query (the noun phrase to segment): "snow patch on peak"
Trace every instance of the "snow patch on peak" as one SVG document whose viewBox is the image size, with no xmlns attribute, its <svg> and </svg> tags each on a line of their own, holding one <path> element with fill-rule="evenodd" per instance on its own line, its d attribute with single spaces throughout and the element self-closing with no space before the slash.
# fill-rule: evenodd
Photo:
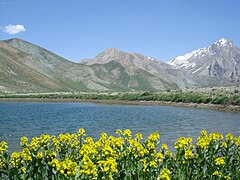
<svg viewBox="0 0 240 180">
<path fill-rule="evenodd" d="M 172 65 L 176 68 L 178 69 L 179 68 L 185 68 L 186 69 L 190 67 L 192 68 L 196 66 L 196 63 L 194 62 L 182 61 L 181 63 L 171 64 Z"/>
<path fill-rule="evenodd" d="M 205 56 L 206 53 L 209 53 L 210 49 L 210 47 L 206 47 L 208 48 L 201 48 L 193 51 L 182 56 L 179 56 L 175 58 L 170 61 L 169 60 L 169 64 L 176 68 L 185 68 L 185 69 L 189 67 L 193 67 L 197 64 L 194 62 L 189 62 L 190 57 L 192 60 L 192 58 L 194 59 L 200 56 L 201 57 Z"/>
<path fill-rule="evenodd" d="M 215 42 L 214 44 L 219 46 L 224 47 L 228 45 L 228 44 L 232 45 L 232 43 L 226 39 L 225 38 L 221 38 L 221 39 Z"/>
<path fill-rule="evenodd" d="M 193 74 L 197 73 L 201 71 L 201 68 L 199 68 L 199 63 L 197 62 L 206 63 L 202 61 L 207 61 L 217 54 L 220 51 L 218 50 L 222 50 L 221 52 L 230 54 L 228 52 L 229 50 L 230 52 L 232 48 L 236 46 L 230 41 L 224 38 L 221 38 L 213 44 L 205 48 L 201 48 L 193 51 L 181 56 L 179 56 L 169 61 L 168 64 L 172 66 L 173 68 L 177 69 L 181 69 L 190 70 L 195 67 L 194 71 L 192 72 Z"/>
<path fill-rule="evenodd" d="M 154 61 L 155 59 L 155 58 L 148 56 L 147 59 Z"/>
<path fill-rule="evenodd" d="M 222 44 L 224 44 L 228 42 L 228 40 L 224 38 L 222 38 L 218 41 Z"/>
<path fill-rule="evenodd" d="M 203 68 L 203 66 L 201 67 L 196 70 L 191 73 L 194 74 L 199 71 Z"/>
</svg>

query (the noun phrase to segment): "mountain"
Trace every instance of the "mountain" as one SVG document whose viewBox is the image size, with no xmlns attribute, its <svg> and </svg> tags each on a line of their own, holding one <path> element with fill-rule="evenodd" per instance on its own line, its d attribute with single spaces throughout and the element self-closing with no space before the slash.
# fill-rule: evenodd
<svg viewBox="0 0 240 180">
<path fill-rule="evenodd" d="M 143 81 L 137 80 L 140 82 L 148 82 L 148 88 L 143 88 L 146 89 L 156 90 L 177 89 L 181 89 L 195 87 L 220 86 L 219 85 L 227 84 L 227 82 L 220 81 L 214 77 L 212 77 L 205 75 L 201 75 L 201 76 L 193 74 L 189 75 L 187 71 L 184 71 L 180 69 L 177 69 L 173 66 L 169 64 L 160 61 L 152 57 L 146 56 L 136 53 L 129 53 L 118 50 L 114 48 L 109 48 L 98 55 L 93 59 L 83 60 L 83 63 L 87 65 L 94 65 L 101 64 L 103 65 L 110 62 L 115 61 L 121 64 L 125 68 L 126 72 L 130 76 L 138 75 L 136 77 L 140 75 L 144 74 L 145 80 Z"/>
<path fill-rule="evenodd" d="M 128 53 L 118 50 L 115 48 L 109 48 L 98 55 L 93 59 L 92 60 L 88 60 L 87 65 L 98 64 L 105 64 L 112 61 L 116 61 L 120 63 L 121 65 L 125 67 L 127 71 L 131 74 L 133 74 L 136 69 L 141 69 L 145 71 L 149 72 L 153 74 L 157 72 L 156 68 L 155 67 L 156 63 L 159 63 L 155 59 L 151 57 L 147 57 L 140 54 L 134 53 Z"/>
<path fill-rule="evenodd" d="M 2 42 L 0 42 L 0 92 L 23 92 L 27 91 L 28 92 L 49 91 L 54 89 L 57 90 L 63 90 L 55 81 L 51 79 L 47 76 L 36 71 L 25 64 L 25 62 L 29 62 L 32 61 L 32 57 L 25 53 Z"/>
<path fill-rule="evenodd" d="M 64 91 L 110 91 L 108 90 L 117 91 L 148 90 L 174 89 L 178 88 L 176 84 L 167 81 L 167 75 L 163 78 L 155 75 L 150 72 L 146 71 L 146 68 L 150 69 L 157 62 L 147 59 L 153 65 L 141 64 L 139 62 L 139 66 L 146 66 L 145 69 L 140 68 L 133 64 L 131 59 L 126 59 L 126 63 L 123 62 L 122 58 L 116 58 L 105 52 L 99 54 L 96 58 L 99 62 L 104 60 L 104 58 L 98 58 L 104 55 L 109 56 L 111 60 L 101 63 L 92 63 L 84 64 L 71 62 L 41 47 L 20 39 L 11 39 L 9 40 L 1 41 L 0 52 L 1 56 L 0 63 L 2 67 L 1 69 L 8 69 L 9 65 L 4 62 L 12 62 L 12 64 L 15 68 L 10 71 L 12 74 L 7 74 L 0 76 L 5 78 L 0 81 L 1 92 L 29 92 Z M 27 75 L 19 75 L 17 79 L 13 81 L 12 79 L 17 70 Z M 128 56 L 128 53 L 121 52 L 123 57 Z M 20 85 L 23 80 L 28 86 Z M 135 56 L 144 57 L 144 56 L 135 54 Z M 19 65 L 24 66 L 24 68 L 20 68 Z M 29 73 L 34 71 L 35 75 Z M 7 53 L 5 49 L 10 49 Z M 165 64 L 167 67 L 171 67 L 169 65 Z"/>
<path fill-rule="evenodd" d="M 195 87 L 203 87 L 235 84 L 239 82 L 239 49 L 231 42 L 223 39 L 215 43 L 211 46 L 207 48 L 203 48 L 184 56 L 180 56 L 167 63 L 162 62 L 154 58 L 136 53 L 127 53 L 114 48 L 110 48 L 97 55 L 94 59 L 86 59 L 79 63 L 75 63 L 61 57 L 43 48 L 26 41 L 19 39 L 10 39 L 8 40 L 0 41 L 0 93 L 44 92 L 67 91 L 153 91 L 177 89 L 181 89 Z"/>
<path fill-rule="evenodd" d="M 176 69 L 186 71 L 188 75 L 202 75 L 211 77 L 216 78 L 219 80 L 223 80 L 231 82 L 240 82 L 240 49 L 232 42 L 226 39 L 222 38 L 211 45 L 211 46 L 193 51 L 182 56 L 179 56 L 169 61 L 169 64 Z"/>
<path fill-rule="evenodd" d="M 147 85 L 147 89 L 157 90 L 164 89 L 177 89 L 179 85 L 178 85 L 176 77 L 177 71 L 173 70 L 173 68 L 166 63 L 164 63 L 152 57 L 146 56 L 136 53 L 129 53 L 121 51 L 115 48 L 109 48 L 99 54 L 93 59 L 82 61 L 87 65 L 103 65 L 107 63 L 115 61 L 121 65 L 125 70 L 125 72 L 130 76 L 135 78 L 129 81 L 128 85 L 129 87 L 138 85 L 143 86 Z M 144 82 L 143 78 L 144 76 Z"/>
<path fill-rule="evenodd" d="M 12 59 L 21 61 L 22 64 L 38 74 L 46 77 L 50 80 L 53 81 L 56 87 L 48 87 L 48 91 L 68 91 L 85 90 L 89 89 L 84 85 L 79 77 L 83 76 L 85 72 L 84 73 L 85 68 L 79 64 L 74 63 L 63 58 L 45 49 L 20 39 L 9 39 L 11 40 L 2 41 L 2 43 L 19 53 L 12 53 L 15 57 Z M 20 53 L 25 55 L 25 57 L 20 56 L 19 52 Z M 19 66 L 16 64 L 16 69 Z M 28 89 L 23 90 L 28 92 Z M 2 49 L 0 49 L 0 52 L 2 52 Z M 25 72 L 24 70 L 21 72 Z M 33 76 L 29 76 L 29 78 L 31 77 Z M 18 81 L 17 83 L 16 85 L 18 85 Z M 44 84 L 46 87 L 45 83 Z"/>
</svg>

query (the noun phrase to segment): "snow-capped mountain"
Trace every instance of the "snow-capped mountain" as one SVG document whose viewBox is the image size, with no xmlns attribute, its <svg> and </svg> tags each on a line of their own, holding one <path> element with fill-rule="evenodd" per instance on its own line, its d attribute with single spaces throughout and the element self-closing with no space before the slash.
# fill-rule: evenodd
<svg viewBox="0 0 240 180">
<path fill-rule="evenodd" d="M 236 47 L 233 43 L 225 39 L 221 39 L 210 46 L 206 48 L 199 49 L 183 56 L 177 57 L 167 64 L 149 56 L 142 55 L 137 53 L 128 53 L 114 48 L 110 48 L 100 53 L 93 59 L 85 59 L 83 63 L 75 63 L 67 60 L 45 49 L 26 41 L 19 39 L 8 39 L 10 40 L 0 41 L 0 78 L 0 93 L 19 92 L 43 92 L 66 91 L 155 91 L 164 90 L 181 89 L 197 87 L 240 85 L 240 49 Z"/>
<path fill-rule="evenodd" d="M 220 79 L 224 79 L 236 82 L 240 82 L 240 49 L 234 44 L 230 41 L 226 39 L 222 38 L 214 43 L 210 46 L 205 48 L 201 48 L 186 54 L 182 56 L 179 56 L 169 61 L 169 64 L 176 69 L 181 69 L 187 71 L 188 74 L 205 75 L 216 78 Z"/>
</svg>

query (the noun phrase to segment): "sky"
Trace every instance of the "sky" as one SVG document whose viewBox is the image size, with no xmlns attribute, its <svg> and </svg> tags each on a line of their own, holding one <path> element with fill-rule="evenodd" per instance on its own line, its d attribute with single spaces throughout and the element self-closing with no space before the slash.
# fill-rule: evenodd
<svg viewBox="0 0 240 180">
<path fill-rule="evenodd" d="M 153 57 L 163 61 L 167 61 L 175 57 L 199 48 L 206 47 L 210 45 L 222 37 L 232 41 L 239 46 L 240 44 L 240 0 L 37 0 L 0 0 L 0 40 L 15 38 L 19 38 L 30 42 L 47 49 L 69 60 L 77 62 L 81 59 L 89 58 L 93 58 L 98 54 L 108 48 L 116 48 L 123 51 L 130 52 L 134 52 Z"/>
</svg>

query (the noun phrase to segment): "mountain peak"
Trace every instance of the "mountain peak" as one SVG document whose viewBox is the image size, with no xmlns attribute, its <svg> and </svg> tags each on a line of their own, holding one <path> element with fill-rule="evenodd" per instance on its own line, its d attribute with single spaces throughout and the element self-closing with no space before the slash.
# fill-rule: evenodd
<svg viewBox="0 0 240 180">
<path fill-rule="evenodd" d="M 216 45 L 220 47 L 231 46 L 233 46 L 233 43 L 230 41 L 224 38 L 222 38 L 220 39 L 213 44 Z"/>
<path fill-rule="evenodd" d="M 122 52 L 122 51 L 119 50 L 115 48 L 109 48 L 105 50 L 104 51 L 97 55 L 97 57 L 106 56 L 112 56 L 110 57 L 115 56 L 116 56 Z"/>
<path fill-rule="evenodd" d="M 116 48 L 112 47 L 107 49 L 105 50 L 107 51 L 120 51 Z"/>
<path fill-rule="evenodd" d="M 114 53 L 121 52 L 121 51 L 115 48 L 112 47 L 110 48 L 105 49 L 102 53 Z"/>
<path fill-rule="evenodd" d="M 12 38 L 10 39 L 4 40 L 4 42 L 9 42 L 20 43 L 24 43 L 22 42 L 26 43 L 30 43 L 26 41 L 18 38 Z"/>
<path fill-rule="evenodd" d="M 228 52 L 233 49 L 234 49 L 235 45 L 230 41 L 224 38 L 222 38 L 220 39 L 212 44 L 212 45 L 207 47 L 198 49 L 181 56 L 179 56 L 169 61 L 168 63 L 174 67 L 178 69 L 179 68 L 184 68 L 186 69 L 192 67 L 190 68 L 194 68 L 195 67 L 198 60 L 199 59 L 203 59 L 207 57 L 210 58 L 221 51 L 219 50 L 223 50 L 220 52 Z"/>
<path fill-rule="evenodd" d="M 29 51 L 30 53 L 31 49 L 30 47 L 37 47 L 37 46 L 27 41 L 17 38 L 12 38 L 10 39 L 4 40 L 3 42 L 7 43 L 7 44 L 16 48 L 21 48 L 25 47 L 26 49 L 26 47 L 30 48 Z M 27 51 L 26 53 L 28 53 Z"/>
</svg>

